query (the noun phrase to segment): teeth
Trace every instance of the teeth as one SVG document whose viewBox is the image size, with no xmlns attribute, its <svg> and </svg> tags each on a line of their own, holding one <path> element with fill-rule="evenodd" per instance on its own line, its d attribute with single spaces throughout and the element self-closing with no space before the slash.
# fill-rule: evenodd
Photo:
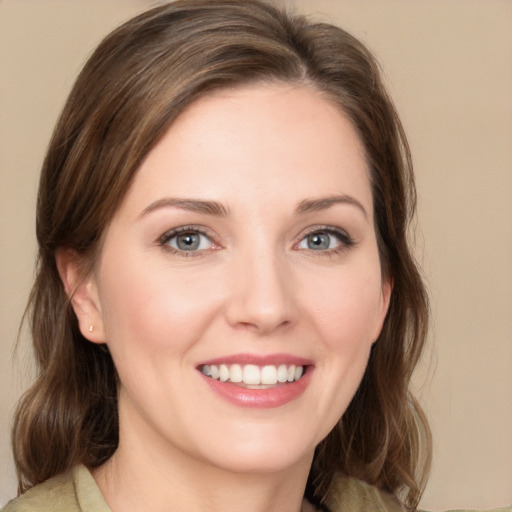
<svg viewBox="0 0 512 512">
<path fill-rule="evenodd" d="M 238 364 L 232 364 L 230 368 L 230 375 L 229 380 L 234 383 L 239 383 L 243 381 L 243 376 L 242 367 Z"/>
<path fill-rule="evenodd" d="M 288 370 L 286 366 L 287 365 L 280 365 L 277 369 L 277 378 L 278 382 L 282 383 L 287 382 L 288 378 Z"/>
<path fill-rule="evenodd" d="M 210 375 L 212 379 L 218 380 L 220 376 L 220 371 L 218 366 L 212 365 L 210 367 Z"/>
<path fill-rule="evenodd" d="M 221 366 L 220 364 L 219 373 L 220 381 L 222 382 L 226 382 L 229 378 L 230 377 L 230 373 L 228 368 L 226 365 L 222 364 Z"/>
<path fill-rule="evenodd" d="M 261 384 L 270 385 L 277 384 L 277 371 L 276 367 L 271 365 L 266 365 L 268 366 L 264 366 L 261 370 Z"/>
<path fill-rule="evenodd" d="M 299 380 L 304 372 L 304 366 L 288 365 L 268 365 L 261 367 L 254 365 L 244 365 L 234 364 L 230 365 L 222 364 L 220 365 L 206 365 L 202 366 L 201 370 L 203 374 L 214 379 L 222 382 L 243 383 L 247 385 L 274 385 L 278 383 L 293 382 Z"/>
<path fill-rule="evenodd" d="M 254 365 L 245 365 L 243 369 L 243 380 L 244 384 L 253 385 L 259 385 L 261 382 L 261 378 L 260 371 L 258 367 Z"/>
</svg>

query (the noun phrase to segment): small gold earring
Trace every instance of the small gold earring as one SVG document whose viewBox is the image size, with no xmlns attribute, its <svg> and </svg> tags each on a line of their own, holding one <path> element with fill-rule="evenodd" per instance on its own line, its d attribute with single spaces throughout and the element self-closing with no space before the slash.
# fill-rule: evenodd
<svg viewBox="0 0 512 512">
<path fill-rule="evenodd" d="M 88 332 L 93 332 L 93 325 L 92 324 L 90 325 L 88 330 L 90 331 Z"/>
</svg>

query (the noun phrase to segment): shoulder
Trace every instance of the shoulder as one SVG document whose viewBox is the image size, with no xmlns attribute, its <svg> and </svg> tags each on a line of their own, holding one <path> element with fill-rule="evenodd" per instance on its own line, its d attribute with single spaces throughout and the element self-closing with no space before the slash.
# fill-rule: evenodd
<svg viewBox="0 0 512 512">
<path fill-rule="evenodd" d="M 79 512 L 75 494 L 71 472 L 68 472 L 50 479 L 30 489 L 20 496 L 8 503 L 2 512 L 56 512 L 61 510 L 68 512 Z"/>
<path fill-rule="evenodd" d="M 67 472 L 52 478 L 30 489 L 20 496 L 7 504 L 1 512 L 110 512 L 89 471 L 84 466 L 78 465 Z"/>
<path fill-rule="evenodd" d="M 401 504 L 396 497 L 364 482 L 363 481 L 341 475 L 337 475 L 334 479 L 331 487 L 326 498 L 326 504 L 331 512 L 405 512 L 406 510 Z M 488 510 L 486 512 L 512 512 L 512 505 Z M 457 509 L 445 511 L 448 512 L 478 512 L 477 510 L 471 509 Z M 428 511 L 418 509 L 418 512 L 426 512 Z"/>
<path fill-rule="evenodd" d="M 452 509 L 445 511 L 448 512 L 512 512 L 512 504 L 509 506 L 502 507 L 490 509 L 481 510 L 483 509 Z M 427 511 L 422 509 L 418 509 L 418 511 L 416 512 L 429 512 Z"/>
<path fill-rule="evenodd" d="M 341 512 L 347 510 L 354 512 L 404 512 L 405 510 L 398 500 L 394 496 L 364 482 L 357 479 L 340 475 L 335 478 L 327 496 L 327 504 L 331 512 Z"/>
</svg>

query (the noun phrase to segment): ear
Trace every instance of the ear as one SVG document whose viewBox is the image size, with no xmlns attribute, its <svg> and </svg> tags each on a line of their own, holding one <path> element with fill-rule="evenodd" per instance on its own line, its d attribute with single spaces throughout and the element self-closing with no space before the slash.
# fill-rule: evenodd
<svg viewBox="0 0 512 512">
<path fill-rule="evenodd" d="M 100 344 L 105 342 L 105 338 L 103 320 L 95 275 L 91 272 L 85 276 L 83 274 L 83 260 L 77 252 L 70 249 L 61 248 L 56 251 L 56 263 L 58 271 L 66 293 L 70 299 L 74 311 L 78 320 L 79 328 L 83 336 L 91 342 Z"/>
<path fill-rule="evenodd" d="M 384 277 L 382 282 L 381 291 L 380 311 L 378 312 L 379 318 L 376 326 L 377 328 L 373 338 L 376 341 L 380 335 L 389 307 L 392 292 L 393 288 L 393 279 L 390 277 Z"/>
</svg>

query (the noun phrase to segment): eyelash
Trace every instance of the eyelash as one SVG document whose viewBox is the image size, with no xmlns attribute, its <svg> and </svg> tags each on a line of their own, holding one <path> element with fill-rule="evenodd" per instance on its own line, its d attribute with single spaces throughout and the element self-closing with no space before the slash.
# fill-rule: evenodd
<svg viewBox="0 0 512 512">
<path fill-rule="evenodd" d="M 314 256 L 331 256 L 339 254 L 348 250 L 356 244 L 354 240 L 346 231 L 336 227 L 335 226 L 315 226 L 302 233 L 293 246 L 299 250 L 307 252 Z M 189 225 L 175 228 L 164 233 L 158 240 L 158 244 L 167 251 L 182 257 L 200 257 L 209 249 L 189 250 L 191 251 L 177 249 L 169 245 L 170 241 L 181 234 L 189 233 L 206 237 L 211 243 L 214 249 L 220 248 L 220 245 L 216 243 L 211 233 L 200 226 Z M 317 233 L 321 233 L 336 237 L 340 243 L 336 248 L 322 250 L 306 249 L 299 249 L 297 246 L 305 240 L 309 236 Z"/>
<path fill-rule="evenodd" d="M 204 236 L 210 241 L 214 248 L 219 248 L 220 246 L 215 242 L 214 238 L 210 232 L 199 226 L 188 225 L 186 226 L 181 226 L 168 231 L 158 238 L 158 244 L 167 251 L 182 257 L 201 257 L 206 250 L 189 250 L 191 251 L 177 249 L 169 245 L 169 243 L 172 239 L 177 237 L 182 234 L 191 233 L 189 234 Z"/>
<path fill-rule="evenodd" d="M 331 249 L 319 250 L 309 249 L 307 252 L 314 256 L 332 256 L 343 253 L 356 245 L 356 241 L 343 229 L 333 226 L 326 225 L 324 226 L 315 226 L 309 229 L 305 232 L 301 234 L 299 240 L 293 245 L 296 246 L 308 238 L 307 237 L 316 233 L 321 233 L 336 237 L 339 241 L 339 245 L 336 247 Z M 306 248 L 301 250 L 307 250 Z"/>
</svg>

